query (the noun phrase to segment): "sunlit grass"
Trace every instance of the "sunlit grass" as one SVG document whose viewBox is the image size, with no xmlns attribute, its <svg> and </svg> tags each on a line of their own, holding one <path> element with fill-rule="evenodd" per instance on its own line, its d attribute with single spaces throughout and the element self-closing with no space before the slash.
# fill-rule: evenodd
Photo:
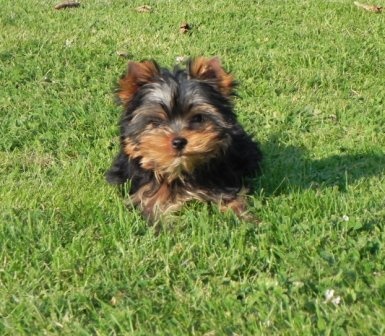
<svg viewBox="0 0 385 336">
<path fill-rule="evenodd" d="M 349 1 L 149 1 L 151 13 L 140 13 L 135 10 L 144 2 L 120 0 L 83 1 L 80 8 L 57 11 L 53 9 L 55 1 L 5 1 L 1 3 L 0 29 L 0 335 L 116 335 L 184 335 L 270 335 L 275 334 L 296 335 L 381 335 L 385 333 L 384 199 L 385 185 L 385 110 L 384 17 L 358 9 Z M 103 176 L 117 150 L 119 109 L 114 102 L 114 87 L 128 60 L 156 59 L 163 66 L 172 67 L 178 56 L 217 55 L 240 82 L 236 108 L 240 121 L 261 144 L 265 158 L 262 176 L 255 181 L 256 191 L 250 198 L 250 211 L 262 221 L 260 225 L 240 221 L 230 214 L 221 214 L 214 207 L 194 203 L 187 205 L 170 226 L 159 233 L 148 227 L 138 212 L 126 206 L 118 191 L 106 184 Z M 193 28 L 186 34 L 180 34 L 179 25 L 187 21 Z M 129 58 L 118 57 L 117 52 L 125 52 Z"/>
</svg>

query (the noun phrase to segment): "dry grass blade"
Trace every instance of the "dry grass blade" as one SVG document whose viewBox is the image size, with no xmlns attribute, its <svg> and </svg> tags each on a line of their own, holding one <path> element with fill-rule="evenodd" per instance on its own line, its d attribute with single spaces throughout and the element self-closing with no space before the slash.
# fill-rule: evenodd
<svg viewBox="0 0 385 336">
<path fill-rule="evenodd" d="M 136 8 L 137 13 L 138 12 L 143 13 L 147 13 L 152 11 L 152 7 L 148 5 L 143 5 Z"/>
<path fill-rule="evenodd" d="M 370 11 L 376 13 L 381 13 L 383 9 L 383 7 L 375 5 L 372 5 L 362 4 L 356 1 L 355 3 L 354 1 L 354 5 L 367 11 Z"/>
<path fill-rule="evenodd" d="M 116 52 L 117 56 L 124 58 L 128 58 L 129 57 L 129 53 L 125 51 L 118 51 Z"/>
<path fill-rule="evenodd" d="M 62 9 L 71 8 L 75 8 L 80 6 L 80 2 L 74 1 L 66 1 L 61 3 L 60 3 L 55 6 L 54 9 L 58 10 Z"/>
</svg>

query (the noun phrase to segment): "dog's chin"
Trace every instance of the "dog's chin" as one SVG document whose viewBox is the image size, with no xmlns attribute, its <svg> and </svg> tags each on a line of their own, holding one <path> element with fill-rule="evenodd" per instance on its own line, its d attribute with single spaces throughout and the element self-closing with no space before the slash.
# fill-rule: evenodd
<svg viewBox="0 0 385 336">
<path fill-rule="evenodd" d="M 206 161 L 205 157 L 201 155 L 189 155 L 181 153 L 176 153 L 167 165 L 161 166 L 155 164 L 154 174 L 159 181 L 164 181 L 171 182 L 177 180 L 183 181 L 186 176 L 193 174 L 196 168 L 204 164 Z"/>
<path fill-rule="evenodd" d="M 185 157 L 178 155 L 171 160 L 167 166 L 160 167 L 155 165 L 154 173 L 156 177 L 159 181 L 166 180 L 167 182 L 171 182 L 175 180 L 180 179 L 186 174 L 193 173 Z"/>
</svg>

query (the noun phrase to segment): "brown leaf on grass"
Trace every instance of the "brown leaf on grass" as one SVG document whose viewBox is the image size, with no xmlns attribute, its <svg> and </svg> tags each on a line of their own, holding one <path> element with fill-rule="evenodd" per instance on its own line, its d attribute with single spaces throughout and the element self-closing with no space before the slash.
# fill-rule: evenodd
<svg viewBox="0 0 385 336">
<path fill-rule="evenodd" d="M 180 33 L 183 33 L 184 34 L 191 30 L 191 26 L 186 22 L 185 22 L 181 23 L 181 24 L 179 28 Z"/>
<path fill-rule="evenodd" d="M 152 11 L 152 7 L 148 5 L 142 5 L 136 8 L 137 13 L 138 12 L 143 13 L 148 13 Z"/>
<path fill-rule="evenodd" d="M 370 11 L 376 13 L 381 13 L 383 9 L 383 7 L 375 5 L 372 5 L 362 4 L 356 1 L 355 3 L 354 1 L 354 5 L 365 10 Z"/>
<path fill-rule="evenodd" d="M 184 28 L 189 29 L 190 28 L 188 23 L 187 22 L 183 22 L 180 24 L 180 28 Z"/>
<path fill-rule="evenodd" d="M 74 1 L 64 1 L 54 6 L 54 9 L 58 10 L 62 9 L 71 8 L 75 8 L 80 6 L 80 2 Z"/>
</svg>

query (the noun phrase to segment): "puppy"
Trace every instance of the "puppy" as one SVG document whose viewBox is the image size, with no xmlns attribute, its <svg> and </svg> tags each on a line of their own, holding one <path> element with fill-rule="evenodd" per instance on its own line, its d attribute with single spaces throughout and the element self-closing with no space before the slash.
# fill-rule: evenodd
<svg viewBox="0 0 385 336">
<path fill-rule="evenodd" d="M 152 222 L 158 220 L 162 215 L 179 209 L 186 201 L 193 200 L 216 203 L 223 210 L 231 209 L 240 217 L 246 213 L 245 193 L 249 188 L 248 181 L 259 172 L 262 155 L 258 146 L 237 121 L 232 102 L 235 84 L 233 76 L 223 69 L 218 58 L 209 58 L 199 57 L 189 61 L 185 69 L 176 68 L 172 70 L 162 69 L 154 61 L 130 62 L 126 74 L 120 79 L 117 95 L 124 109 L 120 124 L 120 151 L 106 175 L 107 180 L 112 184 L 123 184 L 130 181 L 130 196 L 133 204 L 141 210 L 142 214 Z"/>
</svg>

